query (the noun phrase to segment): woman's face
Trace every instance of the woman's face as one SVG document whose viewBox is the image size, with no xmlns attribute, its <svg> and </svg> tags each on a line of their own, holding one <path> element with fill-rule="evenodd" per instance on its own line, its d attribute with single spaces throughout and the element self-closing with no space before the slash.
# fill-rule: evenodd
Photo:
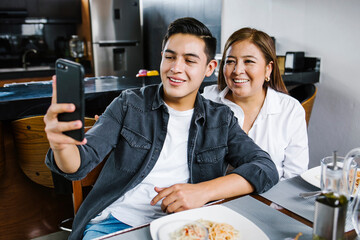
<svg viewBox="0 0 360 240">
<path fill-rule="evenodd" d="M 226 83 L 232 92 L 233 98 L 238 99 L 264 97 L 265 93 L 263 86 L 266 77 L 270 77 L 272 69 L 272 61 L 267 65 L 263 55 L 259 48 L 248 40 L 238 41 L 230 46 L 227 51 L 223 70 Z"/>
</svg>

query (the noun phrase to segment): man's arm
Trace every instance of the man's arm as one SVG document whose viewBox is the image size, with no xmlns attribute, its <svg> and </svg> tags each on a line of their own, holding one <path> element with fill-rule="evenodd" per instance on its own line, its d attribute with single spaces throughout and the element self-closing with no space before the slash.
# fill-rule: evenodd
<svg viewBox="0 0 360 240">
<path fill-rule="evenodd" d="M 155 191 L 159 194 L 151 200 L 151 205 L 155 205 L 159 201 L 163 199 L 161 207 L 163 211 L 169 213 L 183 211 L 189 209 L 200 207 L 207 203 L 215 200 L 253 193 L 254 189 L 253 186 L 241 176 L 237 174 L 230 174 L 228 175 L 211 180 L 195 184 L 176 184 L 167 188 L 161 188 L 155 187 Z"/>
<path fill-rule="evenodd" d="M 77 171 L 80 166 L 81 161 L 79 151 L 76 145 L 82 145 L 86 144 L 86 138 L 81 142 L 77 141 L 62 133 L 65 131 L 79 129 L 83 126 L 81 120 L 74 121 L 68 122 L 58 122 L 58 114 L 65 112 L 73 112 L 75 108 L 74 104 L 56 104 L 56 78 L 57 77 L 53 76 L 53 82 L 52 86 L 53 90 L 51 106 L 49 108 L 44 118 L 45 125 L 45 130 L 50 146 L 53 151 L 55 161 L 60 170 L 66 173 L 73 173 Z"/>
</svg>

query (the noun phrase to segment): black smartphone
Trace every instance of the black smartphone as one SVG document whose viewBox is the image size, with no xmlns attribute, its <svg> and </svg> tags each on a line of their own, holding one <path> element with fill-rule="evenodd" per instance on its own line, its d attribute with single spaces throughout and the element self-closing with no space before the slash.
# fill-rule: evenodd
<svg viewBox="0 0 360 240">
<path fill-rule="evenodd" d="M 76 108 L 74 112 L 68 113 L 62 113 L 58 115 L 58 121 L 68 121 L 81 120 L 83 127 L 80 129 L 63 132 L 67 135 L 81 142 L 84 138 L 84 116 L 85 112 L 84 89 L 84 69 L 82 65 L 78 63 L 65 59 L 58 59 L 55 64 L 56 80 L 57 99 L 57 103 L 73 103 Z"/>
</svg>

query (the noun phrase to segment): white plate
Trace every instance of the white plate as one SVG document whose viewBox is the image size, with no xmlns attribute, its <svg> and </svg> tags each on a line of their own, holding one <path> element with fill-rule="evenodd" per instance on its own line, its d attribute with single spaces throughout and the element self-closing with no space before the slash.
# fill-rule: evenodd
<svg viewBox="0 0 360 240">
<path fill-rule="evenodd" d="M 321 169 L 321 166 L 316 167 L 312 168 L 301 174 L 301 177 L 306 181 L 314 186 L 320 188 Z"/>
<path fill-rule="evenodd" d="M 164 217 L 154 220 L 150 225 L 150 230 L 151 236 L 153 240 L 159 240 L 158 233 L 159 235 L 159 229 L 166 224 L 166 232 L 169 233 L 176 231 L 179 227 L 183 226 L 184 221 L 191 222 L 200 219 L 208 220 L 220 223 L 224 223 L 231 224 L 235 229 L 239 231 L 239 240 L 252 240 L 254 239 L 265 240 L 269 239 L 263 231 L 252 222 L 240 214 L 224 206 L 218 205 L 214 205 L 185 211 L 173 214 L 168 215 Z M 170 224 L 172 222 L 175 224 Z"/>
<path fill-rule="evenodd" d="M 307 182 L 311 184 L 316 187 L 320 188 L 321 172 L 321 166 L 317 166 L 317 167 L 312 168 L 301 174 L 301 177 Z M 355 188 L 352 195 L 353 197 L 356 191 L 357 187 L 355 185 Z M 358 168 L 357 173 L 358 179 L 360 175 L 360 174 L 359 170 Z"/>
</svg>

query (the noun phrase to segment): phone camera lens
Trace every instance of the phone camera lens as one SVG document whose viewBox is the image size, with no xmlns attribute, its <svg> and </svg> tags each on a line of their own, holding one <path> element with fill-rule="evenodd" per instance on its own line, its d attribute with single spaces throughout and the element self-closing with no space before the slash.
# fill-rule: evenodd
<svg viewBox="0 0 360 240">
<path fill-rule="evenodd" d="M 62 64 L 58 63 L 57 66 L 59 69 L 63 69 L 64 67 Z"/>
</svg>

